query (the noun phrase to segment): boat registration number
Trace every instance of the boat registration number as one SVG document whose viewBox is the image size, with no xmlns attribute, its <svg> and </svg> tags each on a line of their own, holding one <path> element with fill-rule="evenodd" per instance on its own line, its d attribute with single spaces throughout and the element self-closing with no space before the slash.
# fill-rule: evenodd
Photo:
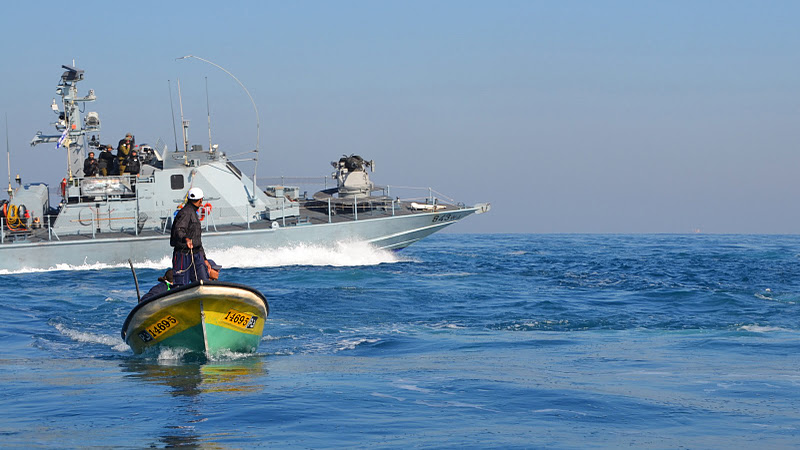
<svg viewBox="0 0 800 450">
<path fill-rule="evenodd" d="M 180 322 L 169 314 L 148 327 L 143 331 L 139 333 L 139 337 L 145 342 L 155 339 L 162 334 L 176 326 Z"/>
<path fill-rule="evenodd" d="M 240 328 L 251 329 L 255 327 L 258 317 L 252 314 L 244 313 L 231 309 L 227 313 L 222 319 L 223 321 L 231 324 Z"/>
</svg>

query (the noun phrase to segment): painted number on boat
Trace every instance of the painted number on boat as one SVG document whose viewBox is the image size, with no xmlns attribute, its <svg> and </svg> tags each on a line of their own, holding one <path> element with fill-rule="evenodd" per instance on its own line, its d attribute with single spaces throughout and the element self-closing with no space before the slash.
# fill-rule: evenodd
<svg viewBox="0 0 800 450">
<path fill-rule="evenodd" d="M 254 328 L 258 318 L 257 316 L 245 313 L 240 312 L 235 310 L 229 310 L 222 320 L 229 323 L 241 328 L 250 329 Z"/>
<path fill-rule="evenodd" d="M 432 220 L 433 223 L 449 222 L 458 219 L 458 216 L 454 214 L 446 213 L 448 214 L 439 214 L 434 216 Z"/>
<path fill-rule="evenodd" d="M 175 326 L 180 322 L 171 315 L 168 315 L 146 328 L 146 330 L 139 333 L 139 337 L 145 342 L 149 341 L 156 338 Z"/>
</svg>

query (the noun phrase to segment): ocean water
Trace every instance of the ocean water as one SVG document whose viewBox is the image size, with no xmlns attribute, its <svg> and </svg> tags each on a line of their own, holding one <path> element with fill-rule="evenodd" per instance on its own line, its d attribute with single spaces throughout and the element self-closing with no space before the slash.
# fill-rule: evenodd
<svg viewBox="0 0 800 450">
<path fill-rule="evenodd" d="M 222 279 L 254 286 L 268 296 L 271 312 L 258 353 L 202 360 L 166 350 L 159 355 L 135 356 L 120 338 L 120 328 L 137 297 L 128 268 L 64 267 L 59 271 L 0 273 L 0 445 L 13 448 L 54 447 L 345 448 L 364 447 L 575 448 L 640 447 L 651 448 L 800 447 L 800 236 L 702 235 L 472 235 L 440 234 L 395 254 L 348 242 L 329 249 L 306 247 L 259 252 L 208 251 L 223 266 Z M 165 260 L 137 268 L 144 291 L 164 271 Z"/>
</svg>

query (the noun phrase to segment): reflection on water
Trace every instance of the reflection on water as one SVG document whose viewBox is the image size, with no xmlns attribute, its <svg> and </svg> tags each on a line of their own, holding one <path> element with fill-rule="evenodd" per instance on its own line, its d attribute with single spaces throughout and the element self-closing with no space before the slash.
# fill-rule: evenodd
<svg viewBox="0 0 800 450">
<path fill-rule="evenodd" d="M 123 372 L 127 372 L 129 378 L 138 379 L 152 384 L 169 387 L 168 393 L 180 401 L 172 407 L 180 413 L 171 415 L 171 420 L 165 423 L 163 433 L 158 439 L 167 447 L 189 446 L 216 447 L 215 443 L 206 437 L 202 437 L 196 428 L 196 424 L 207 421 L 206 415 L 198 405 L 206 394 L 236 395 L 246 393 L 255 393 L 264 389 L 262 377 L 267 374 L 263 356 L 253 356 L 229 361 L 215 361 L 183 359 L 158 360 L 135 357 L 126 359 L 121 365 Z M 212 439 L 225 438 L 223 434 L 215 432 Z"/>
<path fill-rule="evenodd" d="M 122 363 L 123 371 L 130 373 L 129 377 L 139 379 L 156 384 L 168 386 L 172 388 L 171 394 L 177 396 L 193 396 L 205 393 L 220 392 L 257 392 L 264 388 L 258 379 L 267 373 L 262 356 L 253 356 L 247 358 L 230 361 L 197 361 L 175 360 L 157 361 L 138 358 L 129 358 Z"/>
</svg>

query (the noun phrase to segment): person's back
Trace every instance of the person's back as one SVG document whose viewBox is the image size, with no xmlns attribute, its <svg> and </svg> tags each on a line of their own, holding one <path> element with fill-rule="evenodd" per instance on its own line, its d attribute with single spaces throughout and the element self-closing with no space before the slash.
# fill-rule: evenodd
<svg viewBox="0 0 800 450">
<path fill-rule="evenodd" d="M 130 156 L 127 160 L 126 165 L 125 172 L 135 175 L 139 174 L 141 167 L 137 152 L 133 151 Z"/>
<path fill-rule="evenodd" d="M 158 278 L 159 283 L 152 287 L 146 294 L 141 297 L 139 301 L 140 303 L 150 299 L 151 298 L 169 291 L 173 286 L 173 269 L 168 269 L 165 273 L 163 277 Z"/>
<path fill-rule="evenodd" d="M 193 244 L 192 248 L 194 253 L 203 252 L 201 232 L 202 227 L 197 214 L 198 207 L 188 201 L 177 213 L 172 224 L 170 240 L 170 245 L 177 251 L 189 253 L 190 248 L 187 244 L 187 239 L 191 240 Z"/>
<path fill-rule="evenodd" d="M 173 266 L 176 286 L 188 284 L 194 281 L 209 279 L 208 272 L 205 262 L 205 254 L 201 241 L 202 227 L 197 212 L 202 204 L 203 194 L 201 189 L 195 187 L 188 190 L 186 203 L 177 213 L 171 227 L 170 244 L 173 248 Z"/>
</svg>

